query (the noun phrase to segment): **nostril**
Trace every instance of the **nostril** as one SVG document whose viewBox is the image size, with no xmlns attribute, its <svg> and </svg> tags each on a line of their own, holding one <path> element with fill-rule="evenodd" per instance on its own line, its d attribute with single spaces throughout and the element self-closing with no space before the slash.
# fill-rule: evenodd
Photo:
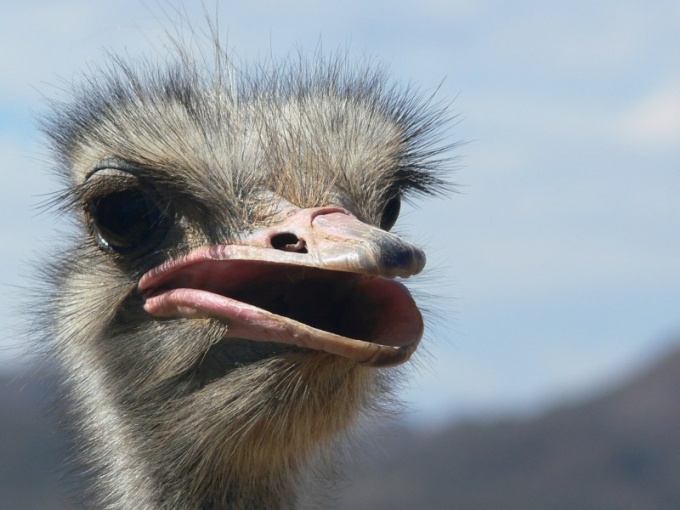
<svg viewBox="0 0 680 510">
<path fill-rule="evenodd" d="M 273 248 L 278 250 L 291 252 L 304 253 L 308 253 L 305 241 L 299 238 L 295 235 L 291 233 L 282 233 L 272 236 L 270 241 Z"/>
</svg>

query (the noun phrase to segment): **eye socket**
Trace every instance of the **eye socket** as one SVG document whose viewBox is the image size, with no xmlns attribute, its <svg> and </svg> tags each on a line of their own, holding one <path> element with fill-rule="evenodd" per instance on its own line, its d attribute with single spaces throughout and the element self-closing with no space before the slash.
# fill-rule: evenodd
<svg viewBox="0 0 680 510">
<path fill-rule="evenodd" d="M 128 254 L 150 249 L 162 240 L 162 235 L 167 232 L 168 224 L 168 218 L 159 207 L 158 202 L 147 192 L 141 189 L 136 188 L 114 191 L 92 199 L 86 207 L 86 213 L 89 217 L 91 230 L 99 246 L 106 251 L 124 254 Z"/>
<path fill-rule="evenodd" d="M 401 202 L 401 198 L 397 193 L 387 202 L 383 210 L 380 222 L 380 227 L 384 230 L 389 231 L 393 227 L 397 220 L 400 212 Z"/>
</svg>

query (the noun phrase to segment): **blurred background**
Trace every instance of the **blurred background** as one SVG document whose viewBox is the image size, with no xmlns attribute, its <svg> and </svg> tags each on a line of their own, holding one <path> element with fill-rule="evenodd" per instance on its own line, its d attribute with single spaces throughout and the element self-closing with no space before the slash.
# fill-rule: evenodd
<svg viewBox="0 0 680 510">
<path fill-rule="evenodd" d="M 680 189 L 680 3 L 669 1 L 474 1 L 276 2 L 180 2 L 0 0 L 0 236 L 0 509 L 69 508 L 62 481 L 50 474 L 64 469 L 65 449 L 57 428 L 39 409 L 51 389 L 34 383 L 28 341 L 22 332 L 35 261 L 68 230 L 40 207 L 58 189 L 36 121 L 48 110 L 49 99 L 61 99 L 111 53 L 162 61 L 168 50 L 167 34 L 182 18 L 206 30 L 204 11 L 217 18 L 224 43 L 237 63 L 340 48 L 355 59 L 371 58 L 385 65 L 396 83 L 417 86 L 423 95 L 450 102 L 454 120 L 446 134 L 448 142 L 465 142 L 455 150 L 452 177 L 458 192 L 443 199 L 424 200 L 406 208 L 396 230 L 428 250 L 428 270 L 413 286 L 428 315 L 426 344 L 400 394 L 407 406 L 404 414 L 385 424 L 369 424 L 372 439 L 360 449 L 366 453 L 349 464 L 337 498 L 337 508 L 670 509 L 680 506 Z"/>
</svg>

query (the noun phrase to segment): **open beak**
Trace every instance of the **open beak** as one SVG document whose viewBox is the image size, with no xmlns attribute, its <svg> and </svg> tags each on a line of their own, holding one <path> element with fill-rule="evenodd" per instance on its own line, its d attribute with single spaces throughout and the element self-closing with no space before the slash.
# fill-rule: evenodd
<svg viewBox="0 0 680 510">
<path fill-rule="evenodd" d="M 424 268 L 425 256 L 421 250 L 390 233 L 364 223 L 343 208 L 324 207 L 309 209 L 290 208 L 282 214 L 276 226 L 262 229 L 224 244 L 200 247 L 179 258 L 170 260 L 147 272 L 139 281 L 139 289 L 146 298 L 144 309 L 156 317 L 213 318 L 227 325 L 225 337 L 288 344 L 342 356 L 364 365 L 380 367 L 397 365 L 406 361 L 416 349 L 423 332 L 423 318 L 408 290 L 393 278 L 414 276 Z"/>
</svg>

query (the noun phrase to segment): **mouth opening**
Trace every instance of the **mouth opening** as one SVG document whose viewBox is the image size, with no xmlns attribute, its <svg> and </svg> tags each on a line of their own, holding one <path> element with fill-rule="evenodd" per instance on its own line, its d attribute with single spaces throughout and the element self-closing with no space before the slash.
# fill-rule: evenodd
<svg viewBox="0 0 680 510">
<path fill-rule="evenodd" d="M 381 277 L 295 265 L 249 260 L 195 260 L 189 264 L 152 271 L 140 280 L 140 288 L 146 299 L 145 310 L 159 317 L 213 317 L 227 324 L 228 337 L 290 344 L 342 355 L 364 364 L 384 366 L 404 362 L 415 349 L 422 333 L 422 318 L 408 290 L 399 282 Z"/>
<path fill-rule="evenodd" d="M 293 320 L 320 330 L 346 337 L 374 342 L 379 341 L 376 325 L 380 312 L 370 300 L 358 290 L 362 279 L 366 278 L 355 274 L 345 273 L 336 273 L 314 269 L 286 268 L 279 268 L 284 277 L 278 281 L 274 279 L 241 289 L 213 289 L 219 294 Z"/>
</svg>

